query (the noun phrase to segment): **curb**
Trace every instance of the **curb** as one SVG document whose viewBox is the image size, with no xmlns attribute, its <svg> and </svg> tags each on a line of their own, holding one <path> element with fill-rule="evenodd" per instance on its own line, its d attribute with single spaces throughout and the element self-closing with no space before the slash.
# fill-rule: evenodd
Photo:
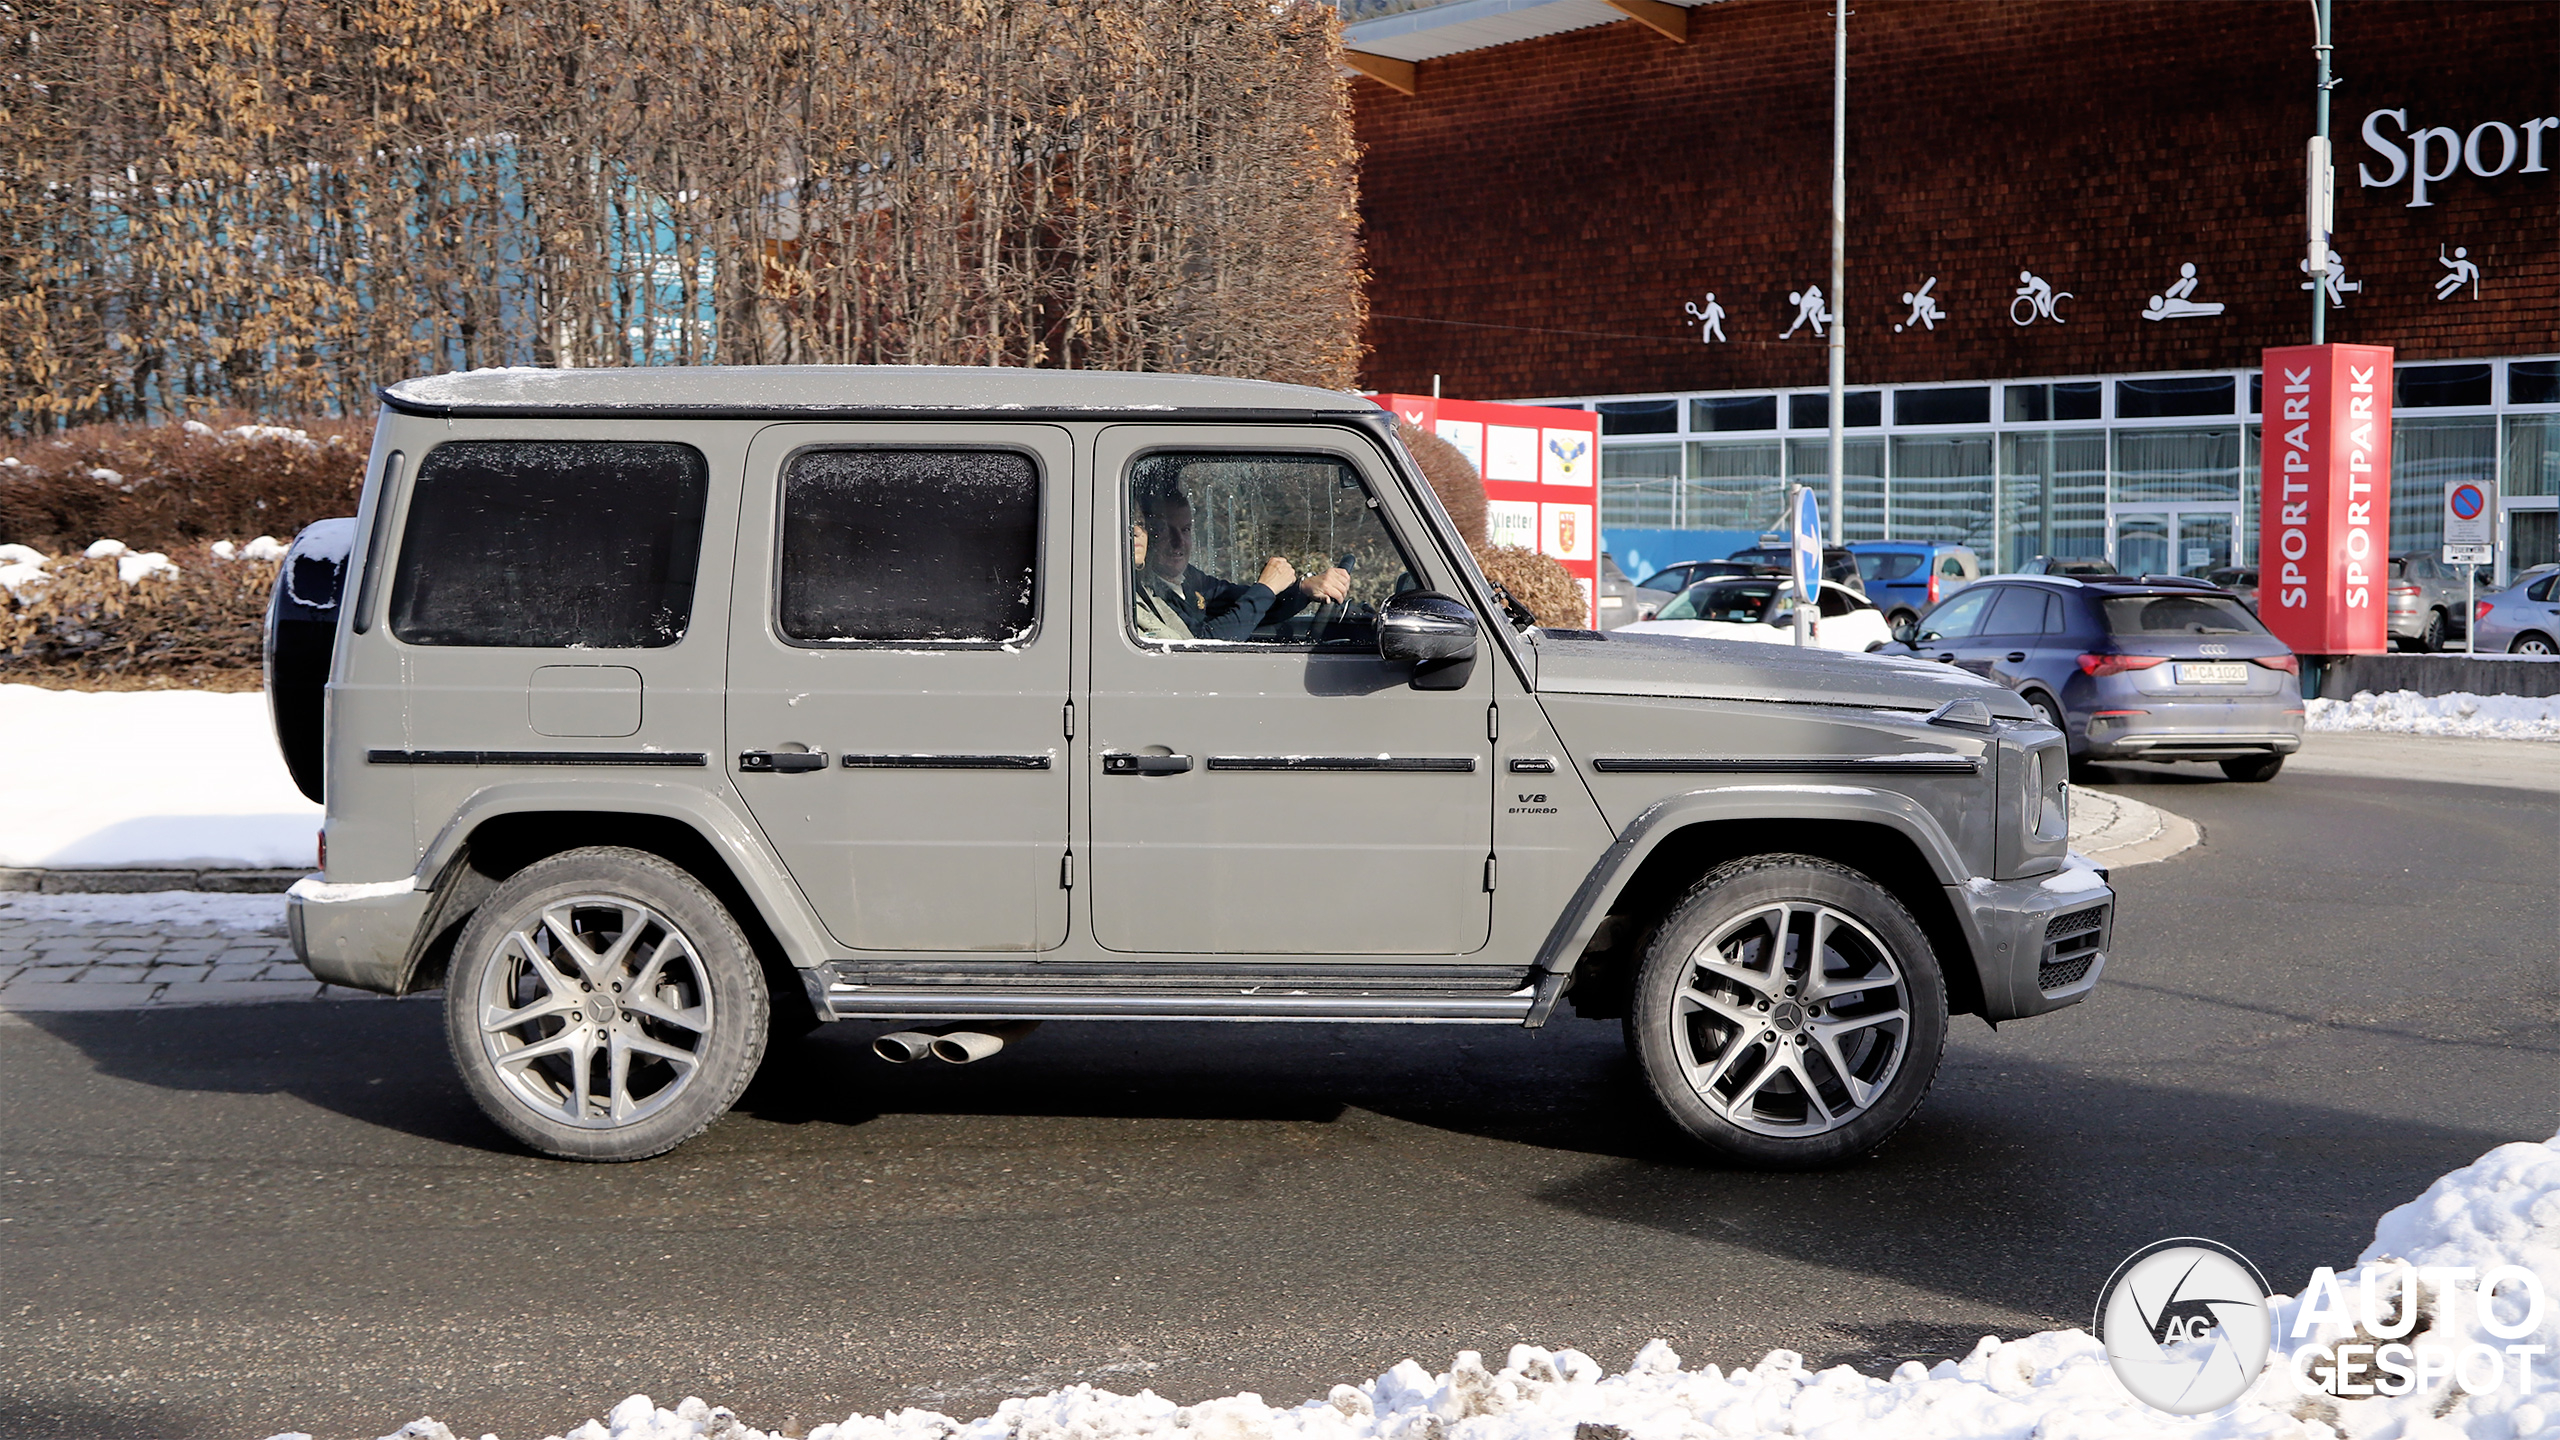
<svg viewBox="0 0 2560 1440">
<path fill-rule="evenodd" d="M 0 867 L 0 893 L 31 893 L 54 894 L 97 893 L 122 894 L 173 891 L 243 894 L 282 893 L 310 872 L 306 869 L 53 869 Z"/>
</svg>

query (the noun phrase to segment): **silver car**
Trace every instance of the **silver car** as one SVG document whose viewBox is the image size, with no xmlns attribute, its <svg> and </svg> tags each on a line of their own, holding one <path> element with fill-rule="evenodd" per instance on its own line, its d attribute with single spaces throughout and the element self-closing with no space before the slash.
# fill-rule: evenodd
<svg viewBox="0 0 2560 1440">
<path fill-rule="evenodd" d="M 2414 553 L 2391 557 L 2389 562 L 2388 621 L 2390 638 L 2423 653 L 2442 650 L 2448 637 L 2467 634 L 2466 577 L 2461 567 L 2442 566 L 2433 556 Z"/>
<path fill-rule="evenodd" d="M 1639 586 L 1629 578 L 1610 553 L 1602 552 L 1599 558 L 1599 630 L 1615 630 L 1629 623 L 1652 620 L 1676 598 L 1676 592 Z"/>
<path fill-rule="evenodd" d="M 2476 615 L 2477 647 L 2481 652 L 2538 655 L 2560 654 L 2560 567 L 2537 567 L 2522 574 L 2505 589 L 2479 596 Z"/>
</svg>

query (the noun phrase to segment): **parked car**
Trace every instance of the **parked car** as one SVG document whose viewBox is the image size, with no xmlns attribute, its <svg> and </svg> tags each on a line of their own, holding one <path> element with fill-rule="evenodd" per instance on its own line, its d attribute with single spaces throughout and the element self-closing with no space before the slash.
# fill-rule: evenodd
<svg viewBox="0 0 2560 1440">
<path fill-rule="evenodd" d="M 1746 577 L 1761 573 L 1761 567 L 1733 560 L 1696 560 L 1680 562 L 1666 566 L 1639 582 L 1639 588 L 1666 592 L 1674 596 L 1702 580 L 1727 577 Z"/>
<path fill-rule="evenodd" d="M 1758 547 L 1735 551 L 1727 559 L 1750 566 L 1753 573 L 1761 575 L 1792 575 L 1793 551 L 1785 545 L 1764 544 Z M 1856 558 L 1846 547 L 1826 547 L 1823 551 L 1822 578 L 1862 593 L 1864 589 Z"/>
<path fill-rule="evenodd" d="M 1974 582 L 1982 574 L 1978 559 L 1968 547 L 1933 543 L 1886 541 L 1859 543 L 1848 547 L 1854 555 L 1867 594 L 1877 603 L 1891 627 L 1908 623 L 1930 608 Z"/>
<path fill-rule="evenodd" d="M 1539 629 L 1508 614 L 1377 410 L 1326 390 L 1187 376 L 1032 370 L 765 366 L 492 371 L 400 382 L 384 391 L 355 525 L 298 541 L 284 568 L 307 615 L 274 635 L 278 669 L 328 680 L 272 692 L 291 769 L 324 804 L 324 865 L 286 898 L 294 952 L 327 982 L 394 995 L 443 988 L 446 1040 L 473 1100 L 521 1144 L 563 1158 L 639 1160 L 699 1134 L 742 1093 L 776 1028 L 884 1021 L 883 1058 L 983 1059 L 1043 1019 L 1545 1024 L 1560 1002 L 1622 1026 L 1665 1113 L 1705 1146 L 1754 1165 L 1827 1165 L 1870 1151 L 1913 1113 L 1938 1069 L 1950 1012 L 2004 1021 L 2076 1003 L 2102 976 L 2115 898 L 2101 870 L 2067 853 L 2065 738 L 2019 695 L 1939 666 L 1677 637 Z"/>
<path fill-rule="evenodd" d="M 1887 652 L 1941 661 L 2015 689 L 2067 735 L 2074 766 L 2107 760 L 2212 761 L 2235 781 L 2270 780 L 2301 743 L 2304 726 L 2298 659 L 2235 598 L 2188 580 L 2047 577 L 1996 577 L 1953 597 L 1904 630 Z"/>
<path fill-rule="evenodd" d="M 1755 577 L 1704 581 L 1683 592 L 1655 618 L 1623 627 L 1628 634 L 1667 635 L 1792 644 L 1796 595 L 1793 578 Z M 1810 639 L 1820 648 L 1857 654 L 1881 648 L 1892 641 L 1891 631 L 1873 602 L 1842 585 L 1827 581 L 1821 584 Z"/>
<path fill-rule="evenodd" d="M 2014 573 L 2025 575 L 2061 575 L 2077 577 L 2108 576 L 2117 574 L 2116 566 L 2102 557 L 2056 557 L 2039 555 L 2028 561 Z"/>
<path fill-rule="evenodd" d="M 2507 588 L 2479 596 L 2475 616 L 2478 649 L 2482 652 L 2539 655 L 2560 654 L 2560 567 L 2538 567 L 2520 574 Z"/>
<path fill-rule="evenodd" d="M 2258 570 L 2254 567 L 2227 567 L 2210 571 L 2206 577 L 2209 582 L 2233 594 L 2254 614 L 2258 611 Z"/>
<path fill-rule="evenodd" d="M 2465 569 L 2441 565 L 2435 557 L 2418 552 L 2390 557 L 2387 591 L 2389 637 L 2425 653 L 2443 649 L 2448 636 L 2467 633 Z"/>
<path fill-rule="evenodd" d="M 1611 554 L 1604 551 L 1599 556 L 1599 628 L 1604 631 L 1613 630 L 1633 621 L 1650 619 L 1675 598 L 1677 592 L 1638 586 L 1630 580 Z"/>
</svg>

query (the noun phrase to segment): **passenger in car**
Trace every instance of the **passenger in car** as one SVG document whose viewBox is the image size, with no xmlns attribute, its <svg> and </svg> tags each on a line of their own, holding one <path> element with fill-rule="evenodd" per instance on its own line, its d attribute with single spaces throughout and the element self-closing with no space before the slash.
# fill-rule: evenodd
<svg viewBox="0 0 2560 1440">
<path fill-rule="evenodd" d="M 1191 566 L 1193 509 L 1187 495 L 1171 485 L 1141 490 L 1137 497 L 1141 528 L 1147 533 L 1147 556 L 1140 585 L 1188 628 L 1191 638 L 1236 641 L 1249 639 L 1258 627 L 1287 618 L 1313 602 L 1339 603 L 1349 595 L 1349 573 L 1332 565 L 1315 578 L 1301 576 L 1284 556 L 1267 558 L 1256 581 L 1245 585 L 1227 581 Z"/>
<path fill-rule="evenodd" d="M 1160 585 L 1150 584 L 1147 565 L 1149 535 L 1145 523 L 1134 523 L 1132 527 L 1133 570 L 1132 577 L 1132 624 L 1143 638 L 1164 641 L 1188 641 L 1196 638 L 1182 617 L 1171 606 Z"/>
</svg>

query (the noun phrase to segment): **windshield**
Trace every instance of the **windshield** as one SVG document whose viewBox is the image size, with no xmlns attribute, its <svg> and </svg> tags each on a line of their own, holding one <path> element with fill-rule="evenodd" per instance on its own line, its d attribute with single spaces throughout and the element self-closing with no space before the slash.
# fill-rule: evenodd
<svg viewBox="0 0 2560 1440">
<path fill-rule="evenodd" d="M 1780 600 L 1781 585 L 1768 581 L 1720 580 L 1693 585 L 1669 604 L 1656 617 L 1661 620 L 1698 620 L 1731 623 L 1760 623 L 1769 618 Z"/>
<path fill-rule="evenodd" d="M 2114 636 L 2144 636 L 2236 634 L 2264 633 L 2263 628 L 2236 599 L 2224 595 L 2109 596 L 2102 603 L 2107 629 Z"/>
<path fill-rule="evenodd" d="M 1897 581 L 1914 575 L 1920 572 L 1925 556 L 1915 553 L 1862 553 L 1856 555 L 1856 563 L 1860 576 L 1866 581 Z"/>
</svg>

